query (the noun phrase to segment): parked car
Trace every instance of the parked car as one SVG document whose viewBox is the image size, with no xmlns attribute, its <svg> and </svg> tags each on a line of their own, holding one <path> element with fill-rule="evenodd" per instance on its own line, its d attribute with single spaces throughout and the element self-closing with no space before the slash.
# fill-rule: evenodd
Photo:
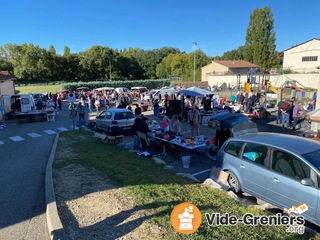
<svg viewBox="0 0 320 240">
<path fill-rule="evenodd" d="M 101 112 L 96 116 L 95 121 L 95 130 L 97 131 L 101 130 L 110 133 L 132 132 L 132 128 L 134 123 L 135 117 L 133 113 L 130 110 L 117 108 L 118 109 L 109 109 Z"/>
<path fill-rule="evenodd" d="M 223 113 L 218 113 L 211 117 L 209 121 L 213 122 L 216 129 L 216 138 L 215 147 L 220 148 L 223 144 L 229 137 L 238 136 L 246 134 L 249 134 L 258 132 L 258 129 L 256 123 L 252 122 L 247 116 L 240 113 L 221 112 Z"/>
<path fill-rule="evenodd" d="M 230 137 L 221 147 L 217 154 L 217 167 L 226 172 L 229 173 L 228 182 L 232 190 L 237 193 L 242 191 L 250 194 L 257 198 L 261 199 L 281 209 L 297 206 L 303 203 L 307 204 L 308 210 L 301 215 L 307 220 L 315 224 L 320 225 L 320 143 L 310 139 L 296 136 L 281 134 L 259 132 L 259 133 L 244 135 L 237 137 Z"/>
<path fill-rule="evenodd" d="M 159 95 L 160 96 L 162 100 L 167 93 L 170 97 L 171 94 L 175 94 L 175 90 L 172 88 L 165 88 L 161 89 L 153 90 L 148 94 L 147 93 L 144 97 L 144 101 L 145 99 L 146 101 L 152 99 L 159 99 Z"/>
<path fill-rule="evenodd" d="M 46 96 L 44 94 L 40 93 L 36 93 L 32 94 L 32 95 L 35 103 L 36 105 L 39 99 L 40 97 L 43 103 L 43 106 L 46 106 L 47 100 Z"/>
</svg>

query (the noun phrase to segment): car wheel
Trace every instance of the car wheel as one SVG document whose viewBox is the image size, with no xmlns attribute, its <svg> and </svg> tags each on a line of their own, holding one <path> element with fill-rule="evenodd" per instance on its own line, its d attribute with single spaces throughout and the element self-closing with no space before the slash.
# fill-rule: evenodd
<svg viewBox="0 0 320 240">
<path fill-rule="evenodd" d="M 229 175 L 228 180 L 228 185 L 229 183 L 231 190 L 232 188 L 232 191 L 236 193 L 240 193 L 241 191 L 240 183 L 239 182 L 237 178 L 233 173 L 229 172 L 228 171 Z"/>
</svg>

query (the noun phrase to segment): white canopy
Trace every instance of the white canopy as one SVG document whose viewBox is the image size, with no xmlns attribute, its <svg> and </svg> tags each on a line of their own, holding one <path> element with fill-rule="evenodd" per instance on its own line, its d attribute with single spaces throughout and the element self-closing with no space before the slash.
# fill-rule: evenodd
<svg viewBox="0 0 320 240">
<path fill-rule="evenodd" d="M 183 94 L 191 96 L 204 96 L 213 95 L 217 93 L 204 89 L 200 88 L 194 86 L 192 87 L 191 87 L 178 91 L 177 94 Z"/>
<path fill-rule="evenodd" d="M 94 90 L 100 91 L 104 91 L 105 89 L 105 91 L 114 90 L 114 88 L 112 87 L 100 87 L 102 88 L 98 88 Z"/>
</svg>

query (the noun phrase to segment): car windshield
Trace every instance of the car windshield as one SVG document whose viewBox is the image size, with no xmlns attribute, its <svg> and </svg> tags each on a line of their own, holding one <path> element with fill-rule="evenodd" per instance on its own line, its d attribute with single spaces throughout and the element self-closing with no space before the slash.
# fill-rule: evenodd
<svg viewBox="0 0 320 240">
<path fill-rule="evenodd" d="M 317 169 L 320 170 L 320 149 L 317 150 L 309 153 L 307 153 L 302 155 L 303 157 Z"/>
</svg>

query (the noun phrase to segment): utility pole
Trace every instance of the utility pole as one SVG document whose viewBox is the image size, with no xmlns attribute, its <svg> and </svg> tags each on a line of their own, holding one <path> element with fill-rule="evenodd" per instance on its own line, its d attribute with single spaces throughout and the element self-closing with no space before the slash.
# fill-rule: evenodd
<svg viewBox="0 0 320 240">
<path fill-rule="evenodd" d="M 197 42 L 192 42 L 194 49 L 194 81 L 195 83 L 196 73 L 196 48 Z"/>
</svg>

